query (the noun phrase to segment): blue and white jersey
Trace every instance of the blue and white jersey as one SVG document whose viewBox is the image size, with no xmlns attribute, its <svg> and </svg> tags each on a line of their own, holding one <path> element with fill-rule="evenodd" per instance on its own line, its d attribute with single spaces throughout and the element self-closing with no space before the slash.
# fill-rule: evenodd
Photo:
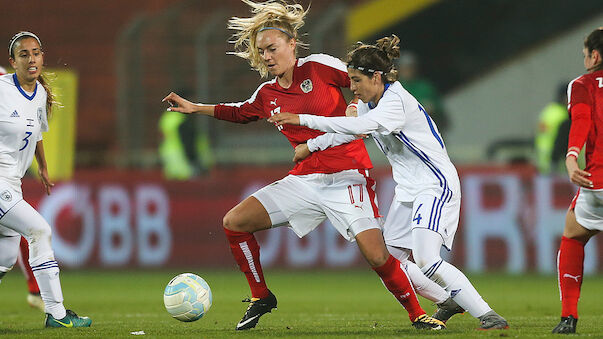
<svg viewBox="0 0 603 339">
<path fill-rule="evenodd" d="M 370 103 L 358 102 L 358 117 L 354 118 L 346 117 L 326 117 L 300 114 L 300 123 L 305 126 L 323 131 L 354 135 L 365 134 L 371 134 L 378 146 L 387 157 L 392 167 L 393 177 L 396 183 L 396 197 L 398 201 L 412 201 L 421 194 L 431 194 L 446 202 L 453 197 L 460 198 L 460 183 L 457 171 L 449 158 L 444 144 L 436 125 L 416 99 L 397 81 L 386 86 L 383 96 L 375 107 Z"/>
<path fill-rule="evenodd" d="M 7 181 L 17 191 L 21 192 L 21 179 L 31 164 L 35 153 L 36 143 L 42 139 L 42 132 L 48 131 L 48 125 L 46 107 L 47 92 L 38 81 L 34 93 L 26 93 L 19 84 L 15 74 L 0 75 L 0 179 Z"/>
</svg>

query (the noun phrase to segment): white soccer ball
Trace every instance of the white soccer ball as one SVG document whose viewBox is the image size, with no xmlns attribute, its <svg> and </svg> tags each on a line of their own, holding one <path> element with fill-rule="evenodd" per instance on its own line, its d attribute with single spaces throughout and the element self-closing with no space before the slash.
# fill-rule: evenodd
<svg viewBox="0 0 603 339">
<path fill-rule="evenodd" d="M 204 279 L 192 273 L 182 273 L 173 278 L 167 285 L 164 291 L 164 304 L 166 309 L 171 316 L 178 320 L 186 322 L 195 321 L 203 317 L 205 313 L 209 310 L 212 304 L 212 293 L 210 287 Z"/>
</svg>

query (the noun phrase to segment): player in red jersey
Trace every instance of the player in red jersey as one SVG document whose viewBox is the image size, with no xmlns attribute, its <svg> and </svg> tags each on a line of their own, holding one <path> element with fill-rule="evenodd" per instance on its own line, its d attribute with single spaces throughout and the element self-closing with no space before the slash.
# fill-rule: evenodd
<svg viewBox="0 0 603 339">
<path fill-rule="evenodd" d="M 558 254 L 558 279 L 562 304 L 561 322 L 553 329 L 553 333 L 575 333 L 578 318 L 577 305 L 580 295 L 583 273 L 584 247 L 591 237 L 603 230 L 603 89 L 603 26 L 589 34 L 584 43 L 584 66 L 588 72 L 574 80 L 568 85 L 568 109 L 570 113 L 571 123 L 566 161 L 566 166 L 571 182 L 580 186 L 567 213 L 565 226 Z M 577 162 L 578 155 L 585 143 L 586 165 L 584 170 L 580 169 Z"/>
<path fill-rule="evenodd" d="M 27 241 L 24 237 L 21 237 L 20 246 L 20 250 L 18 258 L 18 262 L 26 279 L 28 287 L 28 294 L 26 300 L 30 306 L 38 309 L 44 313 L 44 304 L 42 299 L 40 295 L 40 291 L 36 281 L 32 270 L 28 262 L 29 254 L 29 249 Z M 0 75 L 3 75 L 7 73 L 5 69 L 0 65 Z"/>
<path fill-rule="evenodd" d="M 348 136 L 327 135 L 322 132 L 299 126 L 278 127 L 294 147 L 316 137 L 333 138 L 347 138 L 348 143 L 315 153 L 296 164 L 286 177 L 259 190 L 229 211 L 223 219 L 224 230 L 235 259 L 248 281 L 253 296 L 242 319 L 236 326 L 237 331 L 255 327 L 260 317 L 277 307 L 277 300 L 266 285 L 261 266 L 259 246 L 254 236 L 254 232 L 288 224 L 297 235 L 302 237 L 328 218 L 341 235 L 349 241 L 356 241 L 361 252 L 389 290 L 406 309 L 415 328 L 438 329 L 446 328 L 443 323 L 426 315 L 417 300 L 414 290 L 398 260 L 388 253 L 380 228 L 373 181 L 367 174 L 372 165 L 362 141 Z M 251 8 L 254 15 L 250 18 L 230 18 L 229 28 L 236 30 L 235 54 L 248 60 L 251 66 L 263 76 L 270 74 L 276 77 L 260 85 L 250 99 L 242 103 L 212 105 L 192 103 L 171 92 L 164 100 L 172 105 L 171 110 L 186 113 L 198 113 L 233 122 L 244 123 L 267 118 L 281 111 L 329 116 L 343 116 L 347 106 L 340 88 L 350 86 L 344 63 L 328 55 L 313 55 L 297 59 L 298 31 L 307 12 L 301 5 L 272 1 L 259 3 L 243 0 Z"/>
</svg>

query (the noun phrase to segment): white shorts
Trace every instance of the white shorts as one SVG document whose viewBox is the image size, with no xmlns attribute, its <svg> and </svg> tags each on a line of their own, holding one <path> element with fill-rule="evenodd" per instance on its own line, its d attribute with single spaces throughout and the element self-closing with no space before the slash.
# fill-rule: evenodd
<svg viewBox="0 0 603 339">
<path fill-rule="evenodd" d="M 394 197 L 383 227 L 383 233 L 386 245 L 403 248 L 413 249 L 412 233 L 412 229 L 417 228 L 426 228 L 438 233 L 443 238 L 443 245 L 449 250 L 451 250 L 455 234 L 458 226 L 460 211 L 460 198 L 454 196 L 448 200 L 444 200 L 429 194 L 418 196 L 414 201 L 408 202 L 400 202 Z"/>
<path fill-rule="evenodd" d="M 571 206 L 574 209 L 576 217 L 576 221 L 582 226 L 587 229 L 595 231 L 603 231 L 603 190 L 593 190 L 580 188 Z"/>
<path fill-rule="evenodd" d="M 0 180 L 0 236 L 15 236 L 20 234 L 14 230 L 13 230 L 2 225 L 2 217 L 13 207 L 20 201 L 23 200 L 22 193 L 15 190 L 12 185 L 1 179 Z"/>
<path fill-rule="evenodd" d="M 259 190 L 251 195 L 260 201 L 270 216 L 273 227 L 288 225 L 301 238 L 313 230 L 321 223 L 328 218 L 340 234 L 349 241 L 354 241 L 356 235 L 363 231 L 375 228 L 380 229 L 377 203 L 374 180 L 368 176 L 368 171 L 362 170 L 347 170 L 330 174 L 289 175 Z"/>
</svg>

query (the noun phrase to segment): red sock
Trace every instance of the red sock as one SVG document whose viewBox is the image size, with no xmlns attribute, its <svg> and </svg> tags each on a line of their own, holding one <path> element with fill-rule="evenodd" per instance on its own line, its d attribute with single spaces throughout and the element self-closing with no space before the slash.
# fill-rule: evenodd
<svg viewBox="0 0 603 339">
<path fill-rule="evenodd" d="M 25 238 L 21 236 L 20 247 L 21 261 L 21 265 L 22 269 L 27 281 L 28 289 L 29 293 L 34 294 L 40 294 L 40 291 L 33 273 L 28 261 L 29 257 L 29 251 L 28 244 Z"/>
<path fill-rule="evenodd" d="M 562 317 L 567 317 L 571 315 L 577 319 L 578 317 L 577 306 L 580 295 L 580 291 L 582 282 L 584 255 L 584 248 L 585 244 L 577 240 L 564 237 L 562 237 L 558 255 L 558 277 L 562 307 Z"/>
<path fill-rule="evenodd" d="M 240 269 L 245 275 L 249 284 L 253 298 L 263 298 L 268 296 L 269 292 L 264 279 L 262 268 L 260 262 L 260 252 L 258 243 L 252 233 L 232 231 L 224 228 L 225 233 L 230 245 L 231 251 Z"/>
<path fill-rule="evenodd" d="M 379 267 L 373 267 L 374 270 L 379 276 L 386 287 L 407 311 L 409 314 L 410 321 L 414 321 L 417 317 L 426 313 L 421 307 L 418 301 L 414 290 L 406 274 L 400 267 L 400 263 L 397 259 L 390 255 L 386 263 Z"/>
</svg>

